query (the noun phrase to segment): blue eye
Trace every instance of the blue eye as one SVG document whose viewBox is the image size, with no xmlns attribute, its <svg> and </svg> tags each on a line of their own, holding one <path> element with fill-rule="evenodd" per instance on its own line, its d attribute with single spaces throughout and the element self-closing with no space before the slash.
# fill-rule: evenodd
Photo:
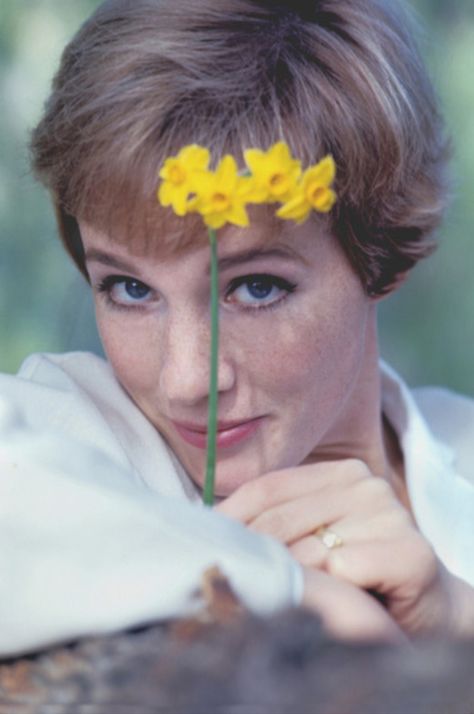
<svg viewBox="0 0 474 714">
<path fill-rule="evenodd" d="M 140 306 L 149 302 L 152 296 L 152 290 L 144 283 L 134 278 L 117 275 L 111 275 L 102 280 L 97 287 L 98 293 L 104 293 L 111 304 L 118 307 L 131 307 Z"/>
<path fill-rule="evenodd" d="M 271 307 L 279 303 L 295 290 L 297 286 L 280 277 L 268 274 L 256 274 L 252 275 L 242 276 L 232 281 L 226 295 L 227 301 L 233 304 L 241 305 L 245 309 L 261 309 L 267 307 Z"/>
<path fill-rule="evenodd" d="M 146 297 L 150 291 L 148 287 L 144 284 L 139 281 L 135 280 L 127 280 L 123 282 L 123 289 L 127 296 L 134 300 L 140 300 Z"/>
</svg>

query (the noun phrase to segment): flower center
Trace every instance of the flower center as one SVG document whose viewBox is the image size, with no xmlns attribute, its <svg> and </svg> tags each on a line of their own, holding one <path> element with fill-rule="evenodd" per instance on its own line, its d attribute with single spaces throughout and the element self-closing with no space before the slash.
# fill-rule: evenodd
<svg viewBox="0 0 474 714">
<path fill-rule="evenodd" d="M 319 184 L 310 184 L 306 192 L 307 200 L 313 205 L 317 204 L 323 199 L 326 192 L 326 189 Z"/>
<path fill-rule="evenodd" d="M 223 211 L 227 209 L 230 205 L 229 196 L 221 192 L 215 192 L 212 197 L 212 202 L 213 206 L 216 211 Z"/>
<path fill-rule="evenodd" d="M 270 185 L 275 188 L 279 187 L 283 182 L 285 177 L 281 173 L 279 174 L 275 174 L 271 176 L 270 181 Z"/>
<path fill-rule="evenodd" d="M 274 173 L 270 178 L 269 182 L 270 186 L 270 190 L 276 195 L 280 195 L 288 190 L 288 180 L 284 173 Z"/>
<path fill-rule="evenodd" d="M 175 165 L 170 168 L 169 175 L 169 179 L 172 183 L 176 184 L 180 184 L 184 182 L 186 178 L 186 175 L 182 168 L 178 165 Z"/>
</svg>

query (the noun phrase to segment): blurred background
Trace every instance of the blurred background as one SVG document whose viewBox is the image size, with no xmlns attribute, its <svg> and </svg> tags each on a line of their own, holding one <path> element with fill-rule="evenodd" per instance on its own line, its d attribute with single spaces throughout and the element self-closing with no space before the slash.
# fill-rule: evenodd
<svg viewBox="0 0 474 714">
<path fill-rule="evenodd" d="M 0 0 L 0 79 L 2 102 L 0 117 L 0 371 L 15 371 L 25 356 L 34 351 L 57 351 L 85 349 L 101 352 L 94 325 L 92 305 L 87 286 L 71 265 L 57 239 L 53 215 L 46 192 L 36 185 L 29 172 L 27 148 L 28 135 L 38 118 L 62 48 L 91 10 L 99 4 L 98 0 Z M 380 309 L 380 330 L 383 356 L 413 385 L 438 383 L 474 396 L 474 81 L 474 0 L 411 0 L 423 26 L 422 49 L 442 102 L 448 126 L 455 143 L 455 194 L 451 209 L 441 232 L 439 249 L 433 257 L 415 269 L 410 280 L 399 292 L 383 302 Z"/>
</svg>

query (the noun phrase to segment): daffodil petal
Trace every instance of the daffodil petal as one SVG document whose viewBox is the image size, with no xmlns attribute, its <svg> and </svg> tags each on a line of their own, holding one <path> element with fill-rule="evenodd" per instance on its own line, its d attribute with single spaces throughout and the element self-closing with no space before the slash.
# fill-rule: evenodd
<svg viewBox="0 0 474 714">
<path fill-rule="evenodd" d="M 163 182 L 158 190 L 158 199 L 162 206 L 172 206 L 177 189 L 178 190 L 176 186 L 168 181 L 163 181 Z"/>
<path fill-rule="evenodd" d="M 263 192 L 258 181 L 252 177 L 239 177 L 237 184 L 235 193 L 238 197 L 247 199 L 249 196 Z"/>
<path fill-rule="evenodd" d="M 337 198 L 335 192 L 331 189 L 327 188 L 321 193 L 321 197 L 313 204 L 314 208 L 320 212 L 326 213 L 330 211 L 335 203 Z"/>
<path fill-rule="evenodd" d="M 244 159 L 247 166 L 253 174 L 259 173 L 262 165 L 262 160 L 264 160 L 265 156 L 264 152 L 258 149 L 248 149 L 244 151 Z"/>
<path fill-rule="evenodd" d="M 189 188 L 190 192 L 197 192 L 202 184 L 205 180 L 208 172 L 204 169 L 193 169 L 190 173 L 188 181 Z"/>
<path fill-rule="evenodd" d="M 204 171 L 200 172 L 196 172 L 193 177 L 192 186 L 194 190 L 198 195 L 200 197 L 208 196 L 212 194 L 215 189 L 216 181 L 215 176 L 212 172 L 208 171 Z"/>
<path fill-rule="evenodd" d="M 164 181 L 160 184 L 158 191 L 158 200 L 163 207 L 171 206 L 172 200 L 172 186 L 168 182 Z"/>
<path fill-rule="evenodd" d="M 306 219 L 312 207 L 302 194 L 300 194 L 281 206 L 276 213 L 277 217 L 287 220 L 294 220 L 298 222 L 301 222 Z"/>
<path fill-rule="evenodd" d="M 187 207 L 187 213 L 194 212 L 199 212 L 199 200 L 197 196 L 194 196 L 188 200 Z"/>
<path fill-rule="evenodd" d="M 218 183 L 219 188 L 226 192 L 232 192 L 237 184 L 238 176 L 238 171 L 236 162 L 233 156 L 228 154 L 223 157 L 216 170 L 216 180 Z"/>
<path fill-rule="evenodd" d="M 329 186 L 335 178 L 336 168 L 333 156 L 329 155 L 322 159 L 319 163 L 314 166 L 309 168 L 305 174 L 306 180 L 313 180 L 319 182 L 325 186 Z"/>
<path fill-rule="evenodd" d="M 203 219 L 205 224 L 209 227 L 216 230 L 224 226 L 227 220 L 224 214 L 218 213 L 219 214 L 213 213 L 208 214 L 210 215 L 203 215 Z"/>
<path fill-rule="evenodd" d="M 289 150 L 288 146 L 285 142 L 279 141 L 274 144 L 270 149 L 268 153 L 269 157 L 273 160 L 283 165 L 288 164 L 293 160 Z"/>
<path fill-rule="evenodd" d="M 245 193 L 245 199 L 248 203 L 255 204 L 261 204 L 266 203 L 269 199 L 269 194 L 268 190 L 265 185 L 260 185 L 256 184 L 250 191 Z"/>
<path fill-rule="evenodd" d="M 195 144 L 184 147 L 179 153 L 178 156 L 181 161 L 189 167 L 199 170 L 204 170 L 208 168 L 210 157 L 210 153 L 208 149 Z"/>
<path fill-rule="evenodd" d="M 184 216 L 188 211 L 188 191 L 186 187 L 184 190 L 176 191 L 173 198 L 172 204 L 174 212 L 179 216 Z"/>
<path fill-rule="evenodd" d="M 240 204 L 234 204 L 231 209 L 227 213 L 227 221 L 233 224 L 244 228 L 249 226 L 249 218 L 246 210 L 244 205 L 239 203 Z"/>
<path fill-rule="evenodd" d="M 161 179 L 166 180 L 168 179 L 170 173 L 170 169 L 175 165 L 176 161 L 177 160 L 173 157 L 174 158 L 169 158 L 165 161 L 158 174 Z"/>
</svg>

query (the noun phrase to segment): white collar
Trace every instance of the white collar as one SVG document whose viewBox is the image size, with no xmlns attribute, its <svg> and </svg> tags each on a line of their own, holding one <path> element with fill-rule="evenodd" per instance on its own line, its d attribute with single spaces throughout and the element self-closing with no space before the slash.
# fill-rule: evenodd
<svg viewBox="0 0 474 714">
<path fill-rule="evenodd" d="M 474 487 L 457 473 L 455 467 L 455 455 L 450 447 L 435 438 L 408 387 L 387 363 L 381 362 L 382 390 L 382 408 L 397 435 L 404 458 L 406 483 L 413 511 L 419 528 L 432 545 L 440 558 L 451 571 L 474 584 L 474 560 L 472 553 L 474 522 Z"/>
</svg>

